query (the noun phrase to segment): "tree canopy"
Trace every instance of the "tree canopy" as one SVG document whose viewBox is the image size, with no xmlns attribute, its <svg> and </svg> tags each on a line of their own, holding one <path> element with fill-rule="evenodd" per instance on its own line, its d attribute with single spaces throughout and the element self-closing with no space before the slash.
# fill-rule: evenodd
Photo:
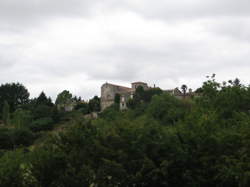
<svg viewBox="0 0 250 187">
<path fill-rule="evenodd" d="M 29 93 L 27 89 L 21 84 L 19 83 L 9 83 L 5 84 L 2 84 L 0 87 L 0 108 L 1 112 L 5 101 L 7 101 L 10 107 L 10 112 L 14 112 L 18 107 L 24 104 L 28 103 L 29 99 Z"/>
</svg>

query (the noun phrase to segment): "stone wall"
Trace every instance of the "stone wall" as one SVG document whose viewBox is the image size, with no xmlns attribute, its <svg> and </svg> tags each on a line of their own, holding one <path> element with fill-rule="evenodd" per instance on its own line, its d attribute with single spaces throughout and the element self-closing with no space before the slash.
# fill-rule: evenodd
<svg viewBox="0 0 250 187">
<path fill-rule="evenodd" d="M 130 88 L 117 85 L 106 83 L 101 87 L 101 109 L 102 111 L 106 108 L 114 104 L 115 95 L 118 94 L 122 95 L 121 96 L 127 93 L 131 92 L 132 89 Z"/>
</svg>

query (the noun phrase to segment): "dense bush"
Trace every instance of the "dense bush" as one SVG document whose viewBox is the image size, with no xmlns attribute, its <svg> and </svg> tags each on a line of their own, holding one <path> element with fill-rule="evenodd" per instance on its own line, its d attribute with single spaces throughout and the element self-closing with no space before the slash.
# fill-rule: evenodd
<svg viewBox="0 0 250 187">
<path fill-rule="evenodd" d="M 24 128 L 20 128 L 22 129 L 14 129 L 10 132 L 11 134 L 13 143 L 15 147 L 18 146 L 28 146 L 32 144 L 35 138 L 34 134 L 29 130 Z"/>
<path fill-rule="evenodd" d="M 179 120 L 183 118 L 185 114 L 188 110 L 188 103 L 186 102 L 181 101 L 181 100 L 174 97 L 168 94 L 164 94 L 159 96 L 154 96 L 151 103 L 149 105 L 147 109 L 147 111 L 148 115 L 153 117 L 154 119 L 158 120 L 163 124 L 167 125 L 170 124 L 174 124 Z"/>
<path fill-rule="evenodd" d="M 6 128 L 0 128 L 0 149 L 9 149 L 13 148 L 13 143 L 12 138 L 10 134 L 10 131 Z"/>
<path fill-rule="evenodd" d="M 53 129 L 53 122 L 52 118 L 47 117 L 45 118 L 41 118 L 34 121 L 30 124 L 30 129 L 34 132 L 40 131 L 44 131 Z"/>
<path fill-rule="evenodd" d="M 19 129 L 13 129 L 1 128 L 0 131 L 0 149 L 11 149 L 16 148 L 22 146 L 28 146 L 32 144 L 35 138 L 35 137 L 31 131 L 27 129 L 23 128 Z"/>
</svg>

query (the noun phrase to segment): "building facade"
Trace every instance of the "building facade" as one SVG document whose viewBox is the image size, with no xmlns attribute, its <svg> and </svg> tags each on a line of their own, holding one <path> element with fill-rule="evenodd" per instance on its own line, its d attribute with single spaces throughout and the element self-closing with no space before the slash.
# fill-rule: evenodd
<svg viewBox="0 0 250 187">
<path fill-rule="evenodd" d="M 120 101 L 119 105 L 121 110 L 123 110 L 127 109 L 127 103 L 130 98 L 132 99 L 137 88 L 140 86 L 144 88 L 144 90 L 150 89 L 150 88 L 147 83 L 141 82 L 133 82 L 135 83 L 131 83 L 131 88 L 113 84 L 107 83 L 103 84 L 101 88 L 101 111 L 102 111 L 108 107 L 115 103 L 115 98 L 117 94 L 120 96 Z M 179 99 L 185 99 L 197 96 L 197 94 L 193 92 L 192 92 L 191 88 L 187 93 L 184 94 L 177 88 L 173 89 L 167 90 L 163 90 L 164 93 L 167 93 Z"/>
<path fill-rule="evenodd" d="M 148 87 L 147 83 L 141 82 L 135 82 L 131 84 L 131 88 L 113 84 L 107 83 L 103 84 L 101 88 L 101 109 L 102 111 L 106 108 L 110 106 L 115 103 L 115 99 L 116 95 L 119 95 L 120 97 L 120 109 L 122 110 L 127 109 L 127 101 L 131 98 L 133 98 L 133 96 L 137 87 L 141 86 L 145 89 L 148 89 Z"/>
</svg>

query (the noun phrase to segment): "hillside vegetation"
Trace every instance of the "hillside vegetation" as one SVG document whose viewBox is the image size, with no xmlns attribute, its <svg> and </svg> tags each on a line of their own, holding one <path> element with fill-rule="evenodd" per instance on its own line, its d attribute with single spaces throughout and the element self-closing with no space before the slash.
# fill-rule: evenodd
<svg viewBox="0 0 250 187">
<path fill-rule="evenodd" d="M 139 187 L 182 187 L 209 187 L 213 186 L 224 187 L 246 187 L 250 185 L 250 87 L 242 85 L 238 79 L 221 83 L 217 83 L 213 76 L 197 90 L 200 96 L 192 98 L 178 99 L 157 89 L 147 90 L 137 89 L 133 100 L 128 101 L 129 110 L 119 111 L 117 103 L 100 113 L 98 119 L 86 119 L 83 115 L 100 110 L 98 97 L 94 97 L 90 102 L 86 103 L 76 98 L 77 104 L 72 112 L 61 111 L 45 96 L 41 96 L 31 101 L 28 98 L 17 104 L 6 99 L 0 102 L 2 102 L 2 119 L 4 124 L 0 130 L 0 186 L 7 187 L 87 187 L 91 186 L 106 187 L 128 187 L 132 186 Z"/>
</svg>

